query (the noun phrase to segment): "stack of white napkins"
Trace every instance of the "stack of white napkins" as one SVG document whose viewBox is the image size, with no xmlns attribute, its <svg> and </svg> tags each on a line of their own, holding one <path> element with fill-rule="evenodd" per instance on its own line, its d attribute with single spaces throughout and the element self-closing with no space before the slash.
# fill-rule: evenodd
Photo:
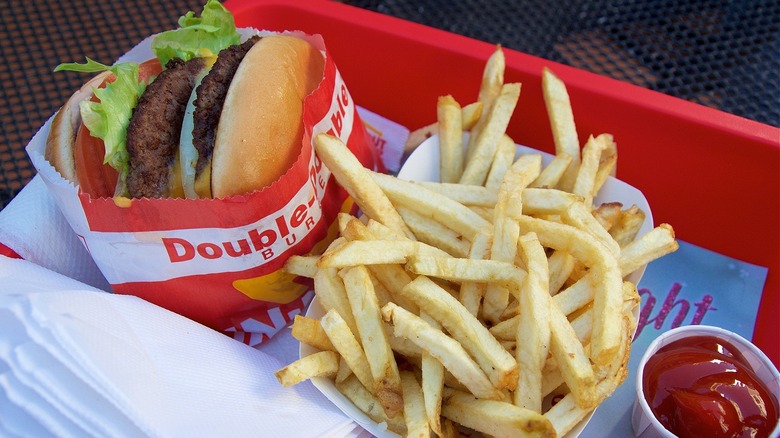
<svg viewBox="0 0 780 438">
<path fill-rule="evenodd" d="M 297 357 L 297 344 L 287 329 L 256 350 L 188 319 L 132 296 L 117 295 L 97 289 L 105 282 L 65 223 L 42 183 L 36 178 L 0 214 L 0 240 L 28 260 L 9 259 L 0 255 L 0 436 L 61 437 L 183 436 L 278 437 L 363 437 L 367 434 L 308 382 L 284 389 L 272 373 Z"/>
</svg>

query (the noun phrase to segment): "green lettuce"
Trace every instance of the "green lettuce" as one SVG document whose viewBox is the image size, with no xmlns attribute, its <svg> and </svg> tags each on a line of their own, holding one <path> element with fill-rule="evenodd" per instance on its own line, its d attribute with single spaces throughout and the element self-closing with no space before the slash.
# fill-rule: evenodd
<svg viewBox="0 0 780 438">
<path fill-rule="evenodd" d="M 92 88 L 99 102 L 87 100 L 80 103 L 80 111 L 83 123 L 88 128 L 91 135 L 104 141 L 106 151 L 104 161 L 119 172 L 122 182 L 128 171 L 128 155 L 126 147 L 126 133 L 133 111 L 139 98 L 146 88 L 146 83 L 139 81 L 139 64 L 132 62 L 119 63 L 113 66 L 108 66 L 86 57 L 86 63 L 65 63 L 56 67 L 54 71 L 72 71 L 96 73 L 96 72 L 109 71 L 113 73 L 116 79 L 102 88 Z"/>
<path fill-rule="evenodd" d="M 204 6 L 201 17 L 196 17 L 194 12 L 190 11 L 179 19 L 180 28 L 164 32 L 157 35 L 152 42 L 152 49 L 164 67 L 171 58 L 179 58 L 185 61 L 197 57 L 215 55 L 222 49 L 240 43 L 240 36 L 236 29 L 233 16 L 218 0 L 209 0 Z"/>
</svg>

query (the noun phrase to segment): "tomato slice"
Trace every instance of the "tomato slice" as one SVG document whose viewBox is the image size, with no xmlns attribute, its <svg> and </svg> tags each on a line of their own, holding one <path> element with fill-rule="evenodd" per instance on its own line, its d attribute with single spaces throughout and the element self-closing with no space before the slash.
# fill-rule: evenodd
<svg viewBox="0 0 780 438">
<path fill-rule="evenodd" d="M 77 177 L 82 191 L 89 194 L 92 198 L 113 197 L 118 177 L 118 172 L 110 166 L 103 163 L 105 156 L 105 146 L 103 140 L 92 136 L 82 123 L 78 130 L 73 150 Z M 146 81 L 151 77 L 159 74 L 162 68 L 158 60 L 154 58 L 140 64 L 139 69 L 139 81 Z M 116 78 L 112 75 L 100 86 L 101 89 Z M 92 101 L 100 101 L 94 95 Z"/>
</svg>

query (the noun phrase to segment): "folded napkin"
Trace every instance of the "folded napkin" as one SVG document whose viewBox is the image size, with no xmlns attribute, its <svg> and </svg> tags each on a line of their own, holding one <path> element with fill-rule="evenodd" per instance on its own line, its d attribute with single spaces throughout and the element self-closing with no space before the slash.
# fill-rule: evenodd
<svg viewBox="0 0 780 438">
<path fill-rule="evenodd" d="M 11 202 L 0 211 L 0 242 L 13 250 L 26 260 L 103 290 L 111 290 L 109 285 L 63 216 L 41 177 L 36 175 Z"/>
<path fill-rule="evenodd" d="M 26 261 L 0 257 L 0 436 L 297 436 L 364 436 L 365 432 L 343 414 L 308 382 L 284 389 L 273 376 L 273 371 L 295 358 L 297 344 L 286 331 L 266 346 L 268 352 L 248 347 L 206 327 L 135 297 L 108 293 Z"/>
</svg>

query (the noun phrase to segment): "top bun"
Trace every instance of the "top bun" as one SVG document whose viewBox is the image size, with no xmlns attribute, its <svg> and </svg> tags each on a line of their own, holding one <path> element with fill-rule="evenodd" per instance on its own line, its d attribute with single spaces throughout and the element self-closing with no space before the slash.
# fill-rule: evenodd
<svg viewBox="0 0 780 438">
<path fill-rule="evenodd" d="M 304 125 L 303 120 L 303 101 L 322 81 L 324 66 L 324 57 L 317 49 L 304 40 L 289 36 L 274 35 L 264 37 L 250 49 L 239 66 L 227 93 L 218 125 L 212 159 L 211 178 L 212 197 L 219 198 L 246 193 L 263 188 L 273 183 L 291 167 L 301 150 Z"/>
</svg>

